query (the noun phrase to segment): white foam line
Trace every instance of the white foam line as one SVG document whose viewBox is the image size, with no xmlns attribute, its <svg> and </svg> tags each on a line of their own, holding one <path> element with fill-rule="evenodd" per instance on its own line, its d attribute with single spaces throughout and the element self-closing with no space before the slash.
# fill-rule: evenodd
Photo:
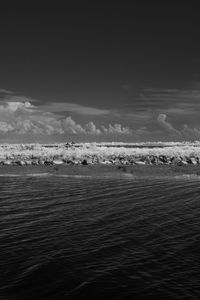
<svg viewBox="0 0 200 300">
<path fill-rule="evenodd" d="M 80 178 L 94 178 L 94 176 L 90 175 L 77 175 L 63 174 L 51 174 L 57 177 L 65 177 Z"/>
<path fill-rule="evenodd" d="M 184 174 L 180 175 L 176 175 L 175 178 L 178 179 L 196 179 L 200 180 L 200 175 L 194 174 Z"/>
<path fill-rule="evenodd" d="M 26 175 L 26 176 L 31 177 L 37 177 L 40 176 L 38 177 L 42 176 L 40 177 L 46 176 L 50 176 L 54 174 L 48 173 L 29 173 L 27 174 Z"/>
<path fill-rule="evenodd" d="M 11 174 L 7 173 L 9 174 L 5 173 L 7 174 L 0 174 L 0 177 L 19 177 L 24 175 L 18 174 Z"/>
</svg>

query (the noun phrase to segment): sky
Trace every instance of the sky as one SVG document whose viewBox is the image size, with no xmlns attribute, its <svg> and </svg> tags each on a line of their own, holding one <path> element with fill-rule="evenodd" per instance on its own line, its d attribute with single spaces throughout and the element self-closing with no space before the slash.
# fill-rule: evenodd
<svg viewBox="0 0 200 300">
<path fill-rule="evenodd" d="M 105 4 L 101 1 L 93 1 L 91 5 L 87 0 L 81 5 L 74 3 L 70 5 L 57 1 L 37 3 L 7 2 L 1 5 L 0 38 L 0 142 L 19 142 L 108 141 L 139 142 L 154 141 L 192 141 L 200 139 L 200 31 L 199 9 L 194 4 L 172 3 L 153 1 L 148 4 L 141 1 L 127 5 L 125 0 Z"/>
</svg>

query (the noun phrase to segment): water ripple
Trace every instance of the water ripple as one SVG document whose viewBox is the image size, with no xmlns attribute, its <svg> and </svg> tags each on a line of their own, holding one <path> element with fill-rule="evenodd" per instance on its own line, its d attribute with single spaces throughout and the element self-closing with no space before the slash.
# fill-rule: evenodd
<svg viewBox="0 0 200 300">
<path fill-rule="evenodd" d="M 1 281 L 0 294 L 6 299 L 40 299 L 78 299 L 82 298 L 93 299 L 95 295 L 112 299 L 126 299 L 154 297 L 173 299 L 199 299 L 200 295 L 199 283 L 198 256 L 200 248 L 200 224 L 199 179 L 195 177 L 167 178 L 123 180 L 119 178 L 92 178 L 72 177 L 68 178 L 42 175 L 42 178 L 36 176 L 28 177 L 1 177 L 1 197 L 0 204 L 1 218 L 0 245 Z"/>
</svg>

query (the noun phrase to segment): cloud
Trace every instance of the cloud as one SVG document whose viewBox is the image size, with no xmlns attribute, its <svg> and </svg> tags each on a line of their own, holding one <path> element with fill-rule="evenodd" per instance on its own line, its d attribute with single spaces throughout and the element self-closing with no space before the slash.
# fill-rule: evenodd
<svg viewBox="0 0 200 300">
<path fill-rule="evenodd" d="M 85 130 L 84 129 L 81 125 L 76 123 L 71 117 L 68 117 L 62 121 L 63 127 L 65 132 L 68 133 L 72 134 L 76 134 L 80 133 L 81 134 L 85 134 Z"/>
<path fill-rule="evenodd" d="M 11 102 L 23 102 L 21 103 L 28 102 L 39 102 L 38 100 L 28 97 L 20 95 L 12 95 L 8 94 L 10 95 L 5 95 L 2 97 L 0 97 L 2 100 L 3 103 L 5 101 L 6 103 Z"/>
<path fill-rule="evenodd" d="M 145 88 L 139 95 L 135 97 L 134 101 L 132 102 L 131 107 L 135 112 L 147 111 L 159 113 L 160 112 L 173 115 L 179 114 L 180 116 L 184 114 L 186 116 L 191 116 L 191 114 L 197 116 L 198 113 L 200 113 L 200 89 L 170 89 L 161 89 Z"/>
<path fill-rule="evenodd" d="M 183 127 L 183 128 L 180 132 L 182 137 L 186 140 L 199 140 L 200 138 L 200 129 L 194 128 L 190 128 L 186 123 Z"/>
<path fill-rule="evenodd" d="M 184 124 L 180 130 L 175 129 L 172 124 L 166 121 L 167 117 L 167 115 L 163 114 L 159 114 L 157 120 L 160 126 L 161 126 L 170 134 L 172 134 L 172 137 L 176 138 L 179 140 L 191 140 L 189 141 L 199 140 L 200 138 L 200 129 L 198 128 L 192 128 L 186 124 Z"/>
<path fill-rule="evenodd" d="M 8 111 L 13 112 L 19 111 L 32 112 L 33 112 L 33 111 L 35 107 L 31 103 L 27 101 L 23 102 L 19 102 L 15 101 L 17 102 L 8 102 L 6 106 L 3 107 Z"/>
<path fill-rule="evenodd" d="M 146 100 L 148 104 L 154 103 L 151 108 L 140 106 L 139 101 L 135 104 L 137 109 L 133 110 L 133 106 L 128 112 L 125 106 L 119 110 L 115 109 L 113 111 L 86 106 L 78 104 L 61 102 L 55 103 L 48 103 L 44 105 L 39 101 L 30 99 L 24 96 L 17 96 L 5 90 L 0 90 L 0 130 L 1 138 L 12 136 L 21 138 L 21 141 L 25 136 L 34 137 L 41 136 L 41 140 L 45 140 L 57 138 L 61 140 L 66 139 L 66 137 L 76 136 L 77 140 L 110 140 L 114 138 L 126 141 L 171 140 L 195 140 L 200 139 L 200 130 L 198 127 L 199 122 L 200 104 L 197 100 L 200 95 L 197 91 L 192 91 L 168 90 L 161 90 L 146 89 L 140 99 L 142 106 Z M 121 120 L 126 120 L 128 124 L 131 124 L 131 128 L 123 125 Z M 179 95 L 183 95 L 184 100 L 180 102 Z M 108 117 L 112 118 L 113 122 L 109 124 Z M 189 94 L 192 98 L 192 102 L 188 101 Z M 164 97 L 159 101 L 160 95 Z M 169 98 L 173 95 L 173 99 Z"/>
<path fill-rule="evenodd" d="M 51 113 L 58 112 L 70 112 L 82 115 L 92 115 L 97 116 L 106 115 L 110 113 L 110 110 L 106 109 L 103 109 L 87 106 L 75 103 L 65 102 L 48 102 L 48 103 L 40 105 L 40 109 L 44 111 L 53 112 Z M 12 102 L 23 102 L 21 103 L 28 102 L 26 103 L 34 102 L 38 102 L 38 106 L 40 101 L 32 98 L 21 95 L 17 95 L 13 92 L 5 89 L 0 89 L 0 98 L 1 102 L 5 103 Z"/>
<path fill-rule="evenodd" d="M 172 132 L 170 131 L 176 132 L 176 128 L 175 130 L 174 127 L 170 123 L 166 121 L 167 117 L 167 115 L 165 114 L 159 114 L 158 118 L 157 119 L 158 122 L 160 126 L 161 126 L 167 131 Z"/>
<path fill-rule="evenodd" d="M 161 89 L 145 88 L 141 91 L 136 91 L 133 95 L 132 101 L 128 104 L 124 103 L 124 105 L 120 110 L 116 110 L 118 114 L 118 118 L 122 120 L 126 119 L 132 127 L 136 130 L 141 127 L 145 127 L 154 134 L 153 131 L 162 129 L 165 133 L 170 132 L 178 135 L 178 129 L 176 132 L 176 127 L 181 128 L 185 123 L 193 127 L 198 127 L 200 111 L 200 89 L 191 87 L 191 89 Z M 170 122 L 162 117 L 161 118 L 162 114 L 166 115 L 170 120 Z M 156 122 L 158 114 L 161 114 L 160 118 Z M 173 127 L 170 126 L 172 121 Z"/>
<path fill-rule="evenodd" d="M 131 131 L 128 127 L 124 127 L 120 124 L 109 124 L 108 127 L 103 125 L 98 128 L 94 122 L 90 121 L 86 124 L 82 125 L 78 123 L 69 116 L 65 118 L 61 118 L 60 116 L 53 113 L 44 111 L 27 101 L 23 102 L 4 102 L 0 106 L 0 133 L 4 134 L 12 132 L 19 135 L 31 134 L 36 135 L 63 135 L 67 134 L 72 135 L 85 135 L 96 136 L 106 134 L 115 134 L 126 135 L 131 133 Z"/>
<path fill-rule="evenodd" d="M 71 117 L 67 117 L 66 119 L 62 120 L 62 125 L 65 133 L 76 134 L 85 134 L 94 135 L 98 135 L 102 134 L 101 130 L 97 128 L 95 124 L 91 121 L 83 126 L 75 122 Z"/>
<path fill-rule="evenodd" d="M 173 126 L 172 124 L 167 121 L 166 122 L 167 116 L 166 114 L 159 114 L 157 119 L 158 123 L 163 129 L 169 133 L 173 134 L 174 137 L 174 135 L 177 136 L 175 135 L 179 136 L 181 135 L 180 131 L 176 130 Z"/>
<path fill-rule="evenodd" d="M 89 123 L 85 125 L 85 129 L 87 133 L 94 135 L 100 135 L 102 133 L 100 129 L 97 128 L 95 124 L 91 121 Z"/>
<path fill-rule="evenodd" d="M 13 92 L 5 89 L 0 89 L 0 94 L 13 94 Z"/>
<path fill-rule="evenodd" d="M 8 122 L 0 121 L 0 132 L 5 133 L 10 132 L 8 131 L 12 131 L 15 129 L 12 127 L 13 126 L 7 123 Z"/>
<path fill-rule="evenodd" d="M 71 117 L 68 117 L 62 121 L 63 127 L 66 133 L 67 132 L 68 132 L 72 134 L 87 134 L 92 135 L 111 134 L 131 134 L 131 130 L 127 127 L 124 127 L 120 124 L 115 124 L 113 125 L 109 124 L 107 128 L 103 125 L 98 129 L 95 124 L 91 121 L 88 123 L 82 126 L 74 121 Z"/>
<path fill-rule="evenodd" d="M 92 115 L 96 116 L 105 115 L 109 114 L 111 112 L 109 110 L 96 108 L 73 103 L 67 102 L 58 102 L 54 103 L 49 103 L 45 105 L 41 105 L 40 108 L 40 109 L 45 110 L 51 112 L 62 112 L 67 111 L 65 112 L 70 112 L 83 115 Z"/>
<path fill-rule="evenodd" d="M 4 89 L 0 89 L 0 99 L 2 103 L 15 102 L 23 102 L 21 103 L 28 102 L 38 102 L 38 100 L 30 98 L 31 97 L 27 97 L 22 95 L 18 95 L 11 91 Z"/>
<path fill-rule="evenodd" d="M 112 125 L 110 124 L 107 129 L 105 126 L 101 126 L 103 132 L 107 134 L 130 134 L 133 132 L 127 127 L 122 127 L 122 125 L 120 124 L 116 124 Z"/>
<path fill-rule="evenodd" d="M 188 102 L 188 100 L 198 101 L 200 98 L 200 89 L 154 89 L 144 89 L 142 95 L 142 96 L 148 100 L 155 102 L 159 102 L 159 101 L 163 102 L 166 100 L 170 101 L 170 105 L 172 103 L 186 102 L 184 101 Z"/>
</svg>

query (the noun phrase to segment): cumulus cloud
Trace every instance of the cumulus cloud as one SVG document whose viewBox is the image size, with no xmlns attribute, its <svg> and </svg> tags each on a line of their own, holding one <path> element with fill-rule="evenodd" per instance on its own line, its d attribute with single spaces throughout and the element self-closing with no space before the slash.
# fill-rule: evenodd
<svg viewBox="0 0 200 300">
<path fill-rule="evenodd" d="M 78 124 L 70 117 L 65 118 L 67 119 L 62 120 L 63 127 L 65 132 L 68 133 L 72 134 L 85 133 L 85 131 L 83 127 L 79 124 Z"/>
<path fill-rule="evenodd" d="M 97 128 L 95 124 L 91 121 L 89 123 L 85 125 L 85 129 L 87 133 L 94 135 L 100 135 L 102 133 L 100 129 Z"/>
<path fill-rule="evenodd" d="M 108 125 L 108 127 L 102 126 L 99 128 L 91 121 L 83 125 L 79 124 L 74 120 L 70 116 L 66 118 L 62 118 L 58 115 L 51 112 L 47 112 L 40 109 L 36 106 L 27 101 L 23 102 L 4 102 L 5 103 L 0 104 L 0 133 L 5 134 L 11 132 L 21 135 L 27 134 L 50 135 L 62 135 L 66 134 L 73 135 L 93 135 L 95 136 L 105 134 L 130 134 L 131 132 L 128 127 L 124 127 L 120 124 Z"/>
<path fill-rule="evenodd" d="M 198 121 L 199 117 L 200 109 L 200 89 L 196 87 L 191 86 L 191 88 L 187 89 L 161 89 L 163 88 L 158 89 L 148 88 L 143 89 L 142 93 L 138 93 L 135 98 L 131 105 L 132 111 L 136 112 L 140 115 L 140 112 L 145 112 L 149 111 L 150 115 L 154 116 L 161 112 L 164 114 L 168 115 L 173 118 L 179 117 L 179 124 L 183 124 L 184 119 L 186 123 L 193 124 Z M 143 125 L 140 123 L 141 127 Z"/>
<path fill-rule="evenodd" d="M 165 114 L 159 114 L 157 120 L 159 124 L 167 130 L 172 131 L 170 130 L 174 130 L 173 126 L 168 122 L 166 121 L 167 115 Z"/>
<path fill-rule="evenodd" d="M 110 124 L 107 129 L 105 126 L 101 126 L 103 132 L 107 134 L 131 134 L 131 130 L 127 127 L 122 127 L 122 125 L 120 124 L 116 124 L 112 125 Z"/>
<path fill-rule="evenodd" d="M 159 114 L 157 120 L 160 126 L 164 128 L 166 131 L 175 133 L 179 135 L 181 133 L 173 127 L 172 124 L 167 121 L 166 122 L 167 116 L 166 114 Z"/>
<path fill-rule="evenodd" d="M 8 122 L 0 121 L 0 132 L 5 133 L 10 132 L 8 131 L 12 131 L 15 129 L 12 127 L 13 126 L 7 123 Z"/>
<path fill-rule="evenodd" d="M 29 102 L 27 101 L 23 102 L 19 102 L 15 101 L 17 102 L 7 102 L 7 105 L 2 107 L 3 108 L 9 112 L 16 112 L 17 110 L 20 111 L 32 112 L 35 107 Z"/>
<path fill-rule="evenodd" d="M 73 135 L 80 139 L 84 137 L 90 139 L 88 140 L 99 138 L 102 140 L 106 139 L 108 140 L 118 136 L 120 140 L 146 140 L 150 140 L 162 138 L 174 140 L 196 140 L 200 139 L 200 129 L 195 126 L 192 128 L 188 125 L 183 125 L 181 129 L 179 121 L 179 131 L 176 127 L 177 121 L 170 112 L 171 120 L 174 120 L 175 126 L 169 121 L 165 110 L 157 116 L 157 127 L 151 125 L 156 121 L 149 112 L 143 112 L 138 117 L 136 113 L 130 113 L 126 115 L 130 117 L 128 119 L 132 124 L 134 129 L 132 129 L 119 123 L 113 124 L 100 124 L 98 118 L 98 125 L 88 118 L 88 122 L 77 122 L 75 117 L 70 116 L 66 117 L 62 116 L 63 105 L 50 104 L 50 110 L 44 109 L 45 107 L 35 101 L 35 102 L 28 101 L 26 97 L 19 98 L 9 95 L 9 99 L 7 102 L 6 97 L 0 102 L 0 130 L 1 138 L 13 136 L 22 140 L 25 135 L 31 138 L 40 136 L 42 140 L 54 139 L 54 137 L 62 139 Z M 71 111 L 84 114 L 82 106 L 74 104 L 70 106 L 67 104 L 67 108 L 71 107 Z M 89 111 L 89 115 L 102 115 L 107 113 L 107 111 L 91 108 Z M 135 118 L 137 122 L 134 123 Z"/>
<path fill-rule="evenodd" d="M 189 140 L 199 140 L 200 138 L 200 129 L 194 128 L 190 128 L 186 123 L 183 127 L 183 128 L 180 132 L 183 138 Z"/>
<path fill-rule="evenodd" d="M 172 124 L 167 121 L 166 122 L 167 116 L 168 115 L 163 114 L 159 114 L 157 120 L 160 126 L 161 126 L 170 134 L 172 134 L 172 136 L 182 140 L 191 140 L 189 141 L 199 140 L 200 138 L 200 129 L 198 128 L 192 128 L 186 124 L 184 124 L 182 128 L 179 130 L 175 129 Z"/>
<path fill-rule="evenodd" d="M 111 134 L 131 134 L 131 130 L 127 127 L 122 127 L 122 125 L 120 124 L 115 124 L 113 125 L 109 124 L 108 127 L 106 127 L 102 125 L 101 128 L 97 128 L 97 126 L 91 121 L 83 126 L 75 122 L 71 117 L 67 117 L 66 119 L 62 120 L 63 127 L 65 131 L 73 134 L 79 134 L 79 133 L 92 135 Z"/>
</svg>

